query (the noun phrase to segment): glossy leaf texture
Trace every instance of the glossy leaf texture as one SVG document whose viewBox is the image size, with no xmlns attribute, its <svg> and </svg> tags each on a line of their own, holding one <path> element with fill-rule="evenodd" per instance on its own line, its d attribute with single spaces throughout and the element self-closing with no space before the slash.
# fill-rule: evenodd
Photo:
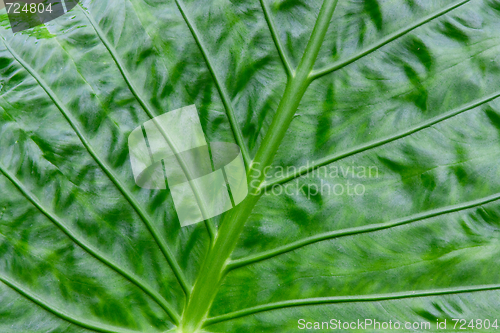
<svg viewBox="0 0 500 333">
<path fill-rule="evenodd" d="M 500 56 L 500 0 L 364 0 L 360 1 L 264 0 L 86 0 L 64 16 L 37 28 L 13 34 L 4 9 L 0 14 L 0 332 L 292 332 L 298 330 L 298 320 L 315 321 L 374 319 L 378 321 L 422 322 L 458 318 L 500 319 L 498 304 L 500 296 Z M 235 142 L 243 150 L 250 181 L 260 167 L 268 167 L 268 177 L 258 179 L 261 193 L 251 195 L 231 212 L 207 222 L 181 228 L 168 190 L 146 190 L 135 186 L 126 139 L 132 130 L 155 116 L 190 104 L 196 105 L 208 142 Z M 258 167 L 255 162 L 270 161 Z"/>
</svg>

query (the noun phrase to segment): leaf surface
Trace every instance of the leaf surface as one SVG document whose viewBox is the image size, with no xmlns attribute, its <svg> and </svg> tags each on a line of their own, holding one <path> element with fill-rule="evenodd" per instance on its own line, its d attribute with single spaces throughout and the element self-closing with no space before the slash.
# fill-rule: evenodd
<svg viewBox="0 0 500 333">
<path fill-rule="evenodd" d="M 399 0 L 331 1 L 282 0 L 276 1 L 166 0 L 84 1 L 65 16 L 32 30 L 11 34 L 6 13 L 1 14 L 0 55 L 0 332 L 258 332 L 287 332 L 297 330 L 298 320 L 315 321 L 374 319 L 379 321 L 426 322 L 455 318 L 498 319 L 500 198 L 500 100 L 500 3 L 496 0 L 427 1 Z M 247 164 L 249 179 L 258 181 L 245 201 L 233 210 L 210 221 L 181 228 L 169 190 L 146 190 L 135 185 L 126 141 L 130 132 L 154 116 L 195 103 L 208 142 L 233 142 L 240 146 Z"/>
</svg>

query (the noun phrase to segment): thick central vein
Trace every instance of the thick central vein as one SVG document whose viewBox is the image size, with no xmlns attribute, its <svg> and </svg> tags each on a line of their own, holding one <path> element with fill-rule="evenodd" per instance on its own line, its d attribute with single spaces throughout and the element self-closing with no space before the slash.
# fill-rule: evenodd
<svg viewBox="0 0 500 333">
<path fill-rule="evenodd" d="M 180 329 L 184 332 L 195 332 L 201 328 L 208 315 L 209 310 L 214 300 L 222 279 L 224 277 L 228 259 L 234 249 L 245 224 L 250 214 L 260 197 L 256 192 L 256 188 L 252 188 L 246 199 L 225 216 L 213 247 L 209 251 L 200 271 L 181 322 Z M 314 65 L 338 0 L 325 0 L 319 14 L 310 38 L 295 74 L 288 82 L 283 96 L 269 128 L 250 168 L 249 173 L 255 170 L 261 171 L 272 162 L 306 90 L 311 82 L 309 76 Z"/>
</svg>

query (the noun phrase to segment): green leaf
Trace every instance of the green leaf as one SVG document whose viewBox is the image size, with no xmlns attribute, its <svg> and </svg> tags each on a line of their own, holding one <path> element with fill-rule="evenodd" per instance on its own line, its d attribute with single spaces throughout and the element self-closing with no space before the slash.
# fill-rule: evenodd
<svg viewBox="0 0 500 333">
<path fill-rule="evenodd" d="M 499 319 L 500 275 L 500 168 L 497 162 L 500 155 L 500 1 L 494 0 L 379 1 L 310 0 L 168 0 L 85 1 L 63 16 L 34 29 L 12 34 L 5 10 L 1 11 L 0 56 L 0 332 L 269 332 L 314 331 L 312 324 L 365 321 L 431 324 L 429 331 L 442 331 L 435 324 L 447 320 L 446 331 L 454 330 L 452 319 Z M 170 191 L 142 189 L 134 183 L 127 140 L 130 132 L 156 116 L 191 104 L 197 108 L 207 142 L 227 142 L 239 144 L 246 166 L 250 193 L 242 203 L 219 217 L 181 228 Z M 373 326 L 365 330 L 387 331 Z M 406 330 L 423 331 L 421 326 Z"/>
</svg>

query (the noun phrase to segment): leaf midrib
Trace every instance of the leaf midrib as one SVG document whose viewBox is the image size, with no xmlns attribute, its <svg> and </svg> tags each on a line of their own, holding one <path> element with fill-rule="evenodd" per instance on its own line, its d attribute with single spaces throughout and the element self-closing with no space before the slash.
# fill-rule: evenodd
<svg viewBox="0 0 500 333">
<path fill-rule="evenodd" d="M 222 279 L 224 277 L 227 261 L 234 248 L 245 223 L 259 198 L 252 187 L 246 199 L 238 206 L 233 209 L 230 214 L 226 214 L 219 230 L 219 234 L 202 267 L 182 319 L 180 330 L 193 333 L 203 326 Z M 269 128 L 247 174 L 251 174 L 255 170 L 261 170 L 271 163 L 281 143 L 305 92 L 310 83 L 309 77 L 314 65 L 337 4 L 337 0 L 324 0 L 310 38 L 298 67 L 294 75 L 288 82 L 283 96 Z"/>
<path fill-rule="evenodd" d="M 365 51 L 361 52 L 364 54 L 358 54 L 358 57 L 352 61 L 352 57 L 346 60 L 341 63 L 336 63 L 329 67 L 322 70 L 317 71 L 313 71 L 310 75 L 310 79 L 313 80 L 330 72 L 338 69 L 348 64 L 360 59 L 370 53 L 381 47 L 389 42 L 398 38 L 412 30 L 417 28 L 417 27 L 422 25 L 434 18 L 445 14 L 451 10 L 462 5 L 470 1 L 471 0 L 467 0 L 450 6 L 445 9 L 440 11 L 439 15 L 435 16 L 430 19 L 427 17 L 425 22 L 419 21 L 420 22 L 418 26 L 406 29 L 404 33 L 401 33 L 401 30 L 398 32 L 388 37 L 383 41 L 385 43 L 382 45 L 380 45 L 376 48 L 372 48 L 368 53 Z M 278 38 L 278 41 L 274 40 L 276 45 L 277 48 L 281 58 L 287 71 L 287 73 L 290 73 L 291 66 L 290 65 L 287 61 L 286 54 L 282 51 L 284 50 L 280 50 L 280 42 Z M 220 316 L 220 317 L 215 317 L 207 320 L 206 323 L 208 325 L 212 324 L 215 321 L 219 318 L 219 319 L 224 316 Z M 272 33 L 273 39 L 277 36 L 277 32 L 272 30 L 271 26 L 274 24 L 268 22 Z M 362 151 L 356 151 L 356 148 L 344 154 L 349 154 L 350 153 L 353 155 L 358 153 Z M 323 165 L 325 165 L 330 163 L 332 162 L 327 162 L 324 157 L 324 159 L 318 160 L 318 163 L 324 163 Z M 461 291 L 459 292 L 481 291 L 479 290 L 473 289 L 475 290 L 466 289 L 469 291 Z M 493 284 L 488 286 L 484 286 L 484 288 L 493 288 Z M 212 73 L 215 81 L 217 81 L 217 77 L 215 76 L 213 72 Z M 333 155 L 335 156 L 330 156 L 330 158 L 335 158 L 339 156 L 340 155 Z M 266 20 L 268 20 L 268 13 L 265 12 L 266 17 Z M 270 184 L 263 183 L 264 185 L 262 186 L 270 186 Z M 371 147 L 366 149 L 365 150 L 365 151 L 371 149 L 376 147 Z M 292 301 L 287 301 L 283 302 L 280 302 L 283 304 L 287 302 L 294 302 Z M 347 157 L 347 155 L 339 158 L 336 160 Z M 496 289 L 500 288 L 499 286 L 495 285 L 495 289 Z M 322 165 L 315 165 L 315 167 L 318 167 L 323 166 Z M 217 85 L 220 85 L 220 82 L 216 82 Z M 388 138 L 393 138 L 396 136 L 391 136 Z M 379 146 L 389 142 L 389 141 L 379 145 Z M 411 295 L 407 296 L 405 297 L 414 297 Z M 248 311 L 248 309 L 244 309 L 246 310 L 240 310 L 243 311 Z M 264 6 L 263 0 L 261 0 L 261 2 Z M 498 93 L 495 98 L 499 97 Z M 187 22 L 185 22 L 189 25 L 191 23 Z M 400 138 L 395 138 L 397 139 L 391 140 L 393 141 L 398 139 Z M 320 301 L 319 299 L 315 299 L 316 301 Z M 400 34 L 396 37 L 395 34 Z M 402 298 L 406 298 L 403 296 L 399 297 Z M 392 39 L 388 41 L 387 39 L 390 39 L 391 37 Z M 443 290 L 439 291 L 437 292 L 443 292 Z M 176 0 L 177 5 L 179 2 Z M 184 13 L 181 12 L 184 17 Z M 407 135 L 410 135 L 414 133 L 411 133 Z M 494 200 L 498 200 L 498 196 L 497 198 Z M 226 316 L 231 315 L 229 314 L 227 315 L 223 315 Z M 431 126 L 432 125 L 428 125 L 427 127 Z M 200 48 L 202 48 L 199 43 Z M 467 111 L 466 109 L 465 111 L 461 111 L 463 112 Z M 439 120 L 441 121 L 445 120 L 444 118 L 443 120 Z M 196 35 L 196 32 L 193 34 Z M 449 7 L 453 7 L 451 9 Z M 341 67 L 337 67 L 340 65 Z M 255 309 L 257 308 L 253 308 L 251 309 Z M 260 312 L 262 311 L 258 311 L 256 312 Z M 265 8 L 263 8 L 264 10 L 265 11 Z M 360 147 L 363 148 L 364 146 Z M 300 176 L 299 174 L 297 177 Z M 131 201 L 130 204 L 132 204 Z M 329 299 L 332 300 L 332 298 Z M 203 49 L 202 52 L 203 54 Z M 221 95 L 222 97 L 222 92 Z M 302 301 L 304 300 L 299 300 Z M 292 306 L 294 305 L 289 305 Z"/>
</svg>

